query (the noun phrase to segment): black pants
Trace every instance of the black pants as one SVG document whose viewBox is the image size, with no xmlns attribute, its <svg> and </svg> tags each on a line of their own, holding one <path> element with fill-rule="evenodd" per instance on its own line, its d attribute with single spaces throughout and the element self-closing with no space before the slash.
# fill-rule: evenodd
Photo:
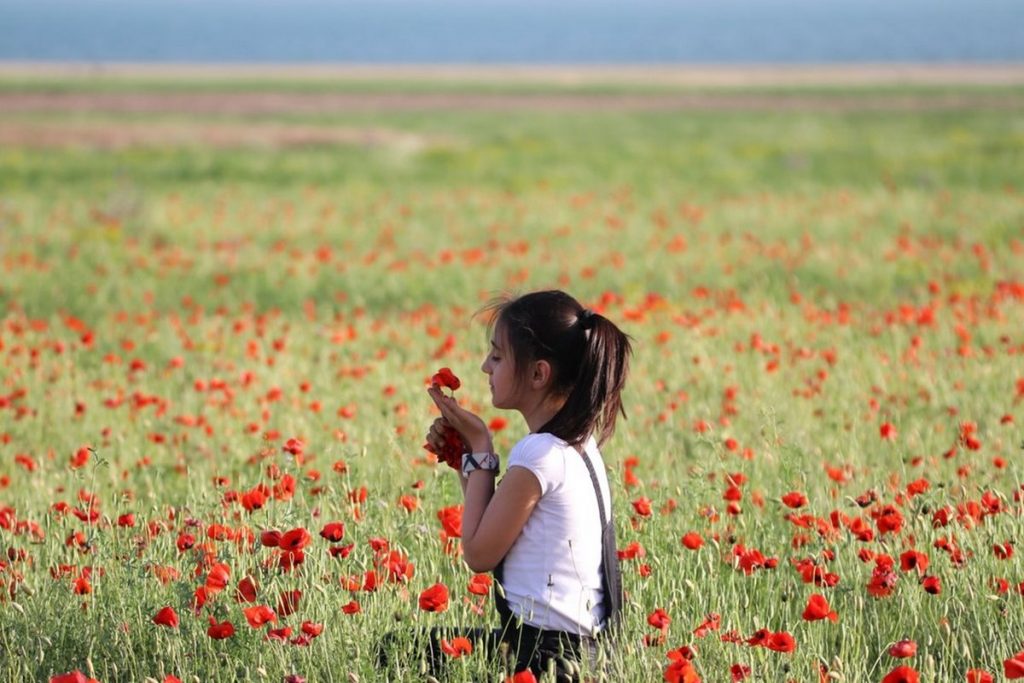
<svg viewBox="0 0 1024 683">
<path fill-rule="evenodd" d="M 579 683 L 585 674 L 588 680 L 599 678 L 598 640 L 558 631 L 547 631 L 513 621 L 502 628 L 493 630 L 479 628 L 433 627 L 427 633 L 416 636 L 420 650 L 426 656 L 428 674 L 440 680 L 444 680 L 448 663 L 451 656 L 442 651 L 441 642 L 444 638 L 449 641 L 456 637 L 465 637 L 472 643 L 474 655 L 482 651 L 494 661 L 496 666 L 510 673 L 530 670 L 539 681 L 543 673 L 551 671 L 557 683 Z M 387 650 L 398 638 L 398 634 L 390 633 L 381 645 L 379 662 L 385 669 L 393 654 Z"/>
</svg>

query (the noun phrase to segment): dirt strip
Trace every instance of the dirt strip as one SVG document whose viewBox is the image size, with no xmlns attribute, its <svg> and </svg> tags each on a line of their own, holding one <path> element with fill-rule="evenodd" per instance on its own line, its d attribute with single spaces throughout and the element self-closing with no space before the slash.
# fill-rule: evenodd
<svg viewBox="0 0 1024 683">
<path fill-rule="evenodd" d="M 207 148 L 270 148 L 275 149 L 329 145 L 339 145 L 372 148 L 384 147 L 409 151 L 455 144 L 454 140 L 445 137 L 420 135 L 381 127 L 348 127 L 281 124 L 187 122 L 175 123 L 143 122 L 67 122 L 14 120 L 0 124 L 0 145 L 34 148 L 72 147 L 102 150 L 142 147 L 176 147 L 199 146 Z"/>
<path fill-rule="evenodd" d="M 0 76 L 22 78 L 151 79 L 196 81 L 289 79 L 376 82 L 401 81 L 492 84 L 500 83 L 565 85 L 611 85 L 620 84 L 700 87 L 839 86 L 925 85 L 1024 85 L 1024 63 L 950 63 L 936 64 L 888 63 L 787 65 L 783 64 L 679 65 L 388 65 L 320 64 L 298 65 L 266 64 L 119 64 L 0 62 Z"/>
<path fill-rule="evenodd" d="M 356 112 L 453 110 L 458 111 L 550 111 L 554 112 L 593 111 L 888 111 L 1004 109 L 1024 109 L 1024 96 L 983 93 L 886 94 L 748 93 L 624 94 L 498 94 L 476 93 L 311 93 L 230 92 L 226 93 L 0 93 L 0 114 L 48 112 L 247 115 L 294 114 L 340 114 Z"/>
</svg>

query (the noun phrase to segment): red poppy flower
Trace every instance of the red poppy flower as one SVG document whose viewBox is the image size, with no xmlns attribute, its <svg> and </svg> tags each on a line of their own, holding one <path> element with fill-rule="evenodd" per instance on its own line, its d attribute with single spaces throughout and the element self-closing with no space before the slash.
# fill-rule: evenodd
<svg viewBox="0 0 1024 683">
<path fill-rule="evenodd" d="M 255 602 L 257 595 L 257 587 L 254 579 L 250 576 L 245 576 L 237 585 L 235 596 L 236 602 Z"/>
<path fill-rule="evenodd" d="M 361 611 L 361 607 L 359 603 L 353 600 L 348 603 L 342 606 L 342 611 L 346 614 L 350 615 L 358 613 Z"/>
<path fill-rule="evenodd" d="M 354 543 L 350 543 L 343 546 L 331 546 L 328 550 L 332 557 L 339 557 L 343 559 L 348 557 L 354 547 Z"/>
<path fill-rule="evenodd" d="M 917 671 L 911 667 L 907 666 L 898 666 L 890 672 L 883 678 L 881 683 L 919 683 L 919 675 Z"/>
<path fill-rule="evenodd" d="M 819 594 L 812 594 L 802 616 L 803 620 L 814 621 L 827 618 L 833 622 L 838 622 L 838 615 L 830 606 L 826 598 Z"/>
<path fill-rule="evenodd" d="M 206 579 L 205 586 L 208 592 L 213 593 L 218 592 L 226 587 L 230 577 L 230 569 L 227 564 L 219 563 L 213 566 L 209 572 Z"/>
<path fill-rule="evenodd" d="M 293 629 L 288 626 L 283 626 L 285 627 L 267 629 L 266 640 L 274 640 L 284 642 L 291 636 Z"/>
<path fill-rule="evenodd" d="M 34 459 L 30 456 L 26 454 L 15 454 L 15 462 L 29 472 L 35 471 L 37 465 Z"/>
<path fill-rule="evenodd" d="M 721 616 L 716 613 L 709 613 L 698 627 L 693 632 L 696 638 L 704 638 L 709 632 L 719 630 L 721 621 Z"/>
<path fill-rule="evenodd" d="M 644 548 L 638 541 L 632 541 L 623 549 L 617 551 L 617 555 L 620 560 L 632 560 L 638 557 L 643 557 L 647 554 Z"/>
<path fill-rule="evenodd" d="M 179 552 L 184 552 L 192 548 L 196 541 L 195 537 L 191 534 L 187 533 L 181 533 L 176 540 L 176 546 Z"/>
<path fill-rule="evenodd" d="M 642 517 L 649 517 L 652 513 L 651 500 L 645 496 L 643 496 L 631 502 L 636 514 Z"/>
<path fill-rule="evenodd" d="M 922 579 L 921 584 L 925 592 L 934 595 L 941 594 L 942 590 L 941 582 L 939 578 L 935 576 L 927 576 Z"/>
<path fill-rule="evenodd" d="M 887 505 L 878 510 L 875 519 L 879 532 L 883 534 L 890 533 L 898 533 L 902 528 L 904 521 L 903 516 L 899 509 L 892 505 Z"/>
<path fill-rule="evenodd" d="M 76 469 L 83 467 L 88 463 L 91 453 L 91 448 L 84 446 L 79 448 L 71 458 L 70 463 L 71 468 Z"/>
<path fill-rule="evenodd" d="M 235 535 L 233 530 L 227 526 L 215 523 L 208 526 L 207 529 L 207 537 L 212 540 L 217 541 L 225 541 L 234 539 Z"/>
<path fill-rule="evenodd" d="M 737 567 L 747 575 L 751 575 L 755 570 L 762 569 L 774 569 L 777 565 L 777 558 L 767 558 L 758 550 L 754 548 L 747 549 L 743 544 L 738 544 L 734 546 L 732 551 Z"/>
<path fill-rule="evenodd" d="M 907 658 L 915 656 L 917 652 L 917 645 L 915 641 L 907 639 L 896 642 L 890 647 L 889 652 L 890 655 L 897 658 Z"/>
<path fill-rule="evenodd" d="M 399 550 L 393 550 L 382 554 L 376 559 L 378 568 L 386 572 L 387 580 L 393 583 L 403 583 L 414 577 L 415 573 L 415 565 L 410 561 L 405 553 Z"/>
<path fill-rule="evenodd" d="M 929 559 L 926 554 L 912 550 L 908 550 L 900 555 L 900 560 L 901 568 L 905 573 L 916 569 L 919 574 L 923 574 L 927 569 L 929 565 Z"/>
<path fill-rule="evenodd" d="M 802 493 L 794 491 L 786 494 L 782 498 L 782 502 L 788 507 L 796 509 L 802 507 L 808 503 L 807 497 Z"/>
<path fill-rule="evenodd" d="M 322 632 L 324 627 L 323 624 L 312 622 L 307 620 L 302 622 L 300 629 L 303 633 L 311 637 L 318 637 Z"/>
<path fill-rule="evenodd" d="M 462 521 L 463 505 L 455 505 L 440 509 L 437 513 L 437 517 L 441 523 L 444 531 L 449 538 L 461 538 L 462 534 Z"/>
<path fill-rule="evenodd" d="M 796 649 L 797 645 L 793 636 L 786 632 L 777 632 L 769 635 L 767 639 L 764 643 L 765 647 L 774 651 L 786 653 L 792 652 Z"/>
<path fill-rule="evenodd" d="M 225 639 L 234 635 L 235 631 L 233 625 L 230 621 L 218 622 L 211 616 L 209 620 L 210 625 L 207 631 L 209 637 L 216 640 Z"/>
<path fill-rule="evenodd" d="M 199 612 L 208 600 L 208 593 L 205 586 L 200 586 L 195 589 L 192 602 L 193 611 L 198 615 Z"/>
<path fill-rule="evenodd" d="M 438 583 L 422 591 L 419 597 L 419 606 L 421 610 L 429 612 L 443 612 L 447 609 L 449 600 L 449 593 L 447 587 L 442 583 Z"/>
<path fill-rule="evenodd" d="M 282 448 L 282 450 L 294 456 L 301 455 L 305 447 L 304 442 L 296 438 L 289 438 Z"/>
<path fill-rule="evenodd" d="M 739 487 L 735 486 L 728 486 L 723 495 L 723 500 L 728 501 L 734 502 L 742 500 L 742 491 Z"/>
<path fill-rule="evenodd" d="M 252 606 L 242 610 L 245 617 L 251 627 L 258 628 L 267 623 L 276 623 L 277 617 L 275 613 L 270 607 L 263 605 Z"/>
<path fill-rule="evenodd" d="M 333 543 L 339 542 L 343 539 L 345 531 L 344 523 L 340 522 L 330 522 L 325 525 L 320 532 L 321 537 Z"/>
<path fill-rule="evenodd" d="M 683 546 L 690 550 L 697 550 L 703 545 L 704 541 L 702 537 L 697 532 L 689 532 L 682 537 L 681 542 Z"/>
<path fill-rule="evenodd" d="M 1024 649 L 1003 662 L 1004 672 L 1004 676 L 1010 680 L 1015 680 L 1024 678 Z"/>
<path fill-rule="evenodd" d="M 304 549 L 311 542 L 311 537 L 309 533 L 306 529 L 301 527 L 290 530 L 281 536 L 278 546 L 282 551 L 293 552 Z"/>
<path fill-rule="evenodd" d="M 158 611 L 152 620 L 154 624 L 171 628 L 177 628 L 179 625 L 179 618 L 173 607 L 167 606 Z"/>
<path fill-rule="evenodd" d="M 99 683 L 95 679 L 87 677 L 78 670 L 72 672 L 54 676 L 49 679 L 49 683 Z"/>
<path fill-rule="evenodd" d="M 305 560 L 305 555 L 303 550 L 296 550 L 294 551 L 282 551 L 279 556 L 278 561 L 278 566 L 285 571 L 289 571 L 302 564 Z"/>
<path fill-rule="evenodd" d="M 458 658 L 472 653 L 473 649 L 472 643 L 466 637 L 455 637 L 450 641 L 446 639 L 441 639 L 440 644 L 442 652 L 454 658 Z"/>
<path fill-rule="evenodd" d="M 527 669 L 526 670 L 516 673 L 512 676 L 506 677 L 505 683 L 537 683 L 536 677 L 534 675 L 531 670 Z"/>
<path fill-rule="evenodd" d="M 404 494 L 399 497 L 399 504 L 408 512 L 413 512 L 419 507 L 419 500 L 415 495 Z"/>
<path fill-rule="evenodd" d="M 970 669 L 966 675 L 966 683 L 994 683 L 994 677 L 988 671 L 977 669 Z"/>
<path fill-rule="evenodd" d="M 488 594 L 491 588 L 493 580 L 489 574 L 475 574 L 470 580 L 467 590 L 472 594 L 479 595 L 484 595 Z"/>
<path fill-rule="evenodd" d="M 749 666 L 736 663 L 731 666 L 730 669 L 731 679 L 732 683 L 738 683 L 751 675 L 752 671 Z"/>
<path fill-rule="evenodd" d="M 665 610 L 661 608 L 657 608 L 647 616 L 647 623 L 651 626 L 660 630 L 666 630 L 669 626 L 672 620 Z"/>
<path fill-rule="evenodd" d="M 269 497 L 269 489 L 262 484 L 242 494 L 241 499 L 241 504 L 246 511 L 251 512 L 261 509 L 264 507 Z"/>
<path fill-rule="evenodd" d="M 701 683 L 701 680 L 690 659 L 680 654 L 680 650 L 673 650 L 666 654 L 672 662 L 666 668 L 663 673 L 663 680 L 669 683 Z"/>
<path fill-rule="evenodd" d="M 437 387 L 443 387 L 448 388 L 454 391 L 460 388 L 461 382 L 457 376 L 447 367 L 442 367 L 438 372 L 433 375 L 431 379 L 431 384 Z"/>
</svg>

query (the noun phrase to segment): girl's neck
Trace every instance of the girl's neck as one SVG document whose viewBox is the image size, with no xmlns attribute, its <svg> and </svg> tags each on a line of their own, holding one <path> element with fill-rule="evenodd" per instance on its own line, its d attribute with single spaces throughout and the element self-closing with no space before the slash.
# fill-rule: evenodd
<svg viewBox="0 0 1024 683">
<path fill-rule="evenodd" d="M 536 433 L 556 415 L 565 403 L 565 399 L 540 398 L 530 406 L 518 409 L 526 422 L 531 433 Z"/>
</svg>

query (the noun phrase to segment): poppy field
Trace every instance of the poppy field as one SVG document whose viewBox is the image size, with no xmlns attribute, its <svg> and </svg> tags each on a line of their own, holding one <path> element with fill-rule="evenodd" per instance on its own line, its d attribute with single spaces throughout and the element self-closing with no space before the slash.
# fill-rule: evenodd
<svg viewBox="0 0 1024 683">
<path fill-rule="evenodd" d="M 526 431 L 519 416 L 492 409 L 480 365 L 488 348 L 486 325 L 473 313 L 499 293 L 561 287 L 616 322 L 635 340 L 625 419 L 603 451 L 610 474 L 626 594 L 624 629 L 611 657 L 626 681 L 976 682 L 1024 679 L 1024 111 L 995 100 L 1019 101 L 1020 90 L 990 91 L 979 106 L 929 106 L 951 89 L 918 91 L 915 108 L 883 89 L 864 107 L 850 91 L 842 106 L 680 108 L 387 108 L 275 111 L 0 108 L 0 125 L 25 134 L 0 146 L 0 681 L 422 681 L 420 633 L 434 626 L 496 626 L 490 577 L 471 573 L 460 559 L 460 490 L 454 473 L 422 447 L 434 410 L 425 390 L 441 367 L 459 376 L 459 400 L 489 421 L 502 456 Z M 450 680 L 510 681 L 465 640 L 444 641 Z M 0 79 L 0 101 L 36 91 L 21 82 Z M 388 663 L 377 662 L 380 642 L 388 642 Z"/>
</svg>

